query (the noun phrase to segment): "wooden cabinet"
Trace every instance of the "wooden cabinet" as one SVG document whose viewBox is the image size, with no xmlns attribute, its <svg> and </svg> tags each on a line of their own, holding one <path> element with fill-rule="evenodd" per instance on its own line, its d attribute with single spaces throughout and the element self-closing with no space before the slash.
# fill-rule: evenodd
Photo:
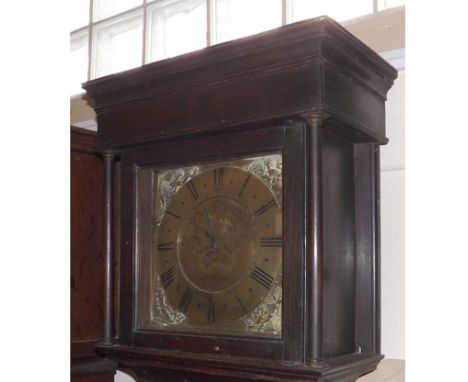
<svg viewBox="0 0 468 382">
<path fill-rule="evenodd" d="M 98 125 L 97 145 L 105 160 L 106 272 L 104 322 L 104 341 L 98 347 L 100 352 L 136 377 L 138 381 L 351 381 L 374 370 L 382 357 L 380 347 L 379 145 L 385 144 L 385 97 L 397 75 L 396 70 L 333 20 L 323 17 L 292 24 L 264 33 L 91 81 L 83 85 L 95 103 Z M 232 166 L 245 170 L 243 162 L 270 155 L 280 156 L 281 165 L 269 170 L 279 173 L 282 180 L 282 208 L 278 218 L 261 223 L 282 225 L 275 235 L 261 238 L 267 247 L 282 246 L 282 272 L 268 272 L 257 263 L 241 272 L 248 280 L 238 281 L 243 290 L 214 291 L 228 295 L 217 300 L 211 287 L 200 287 L 201 275 L 193 283 L 186 274 L 178 286 L 176 273 L 190 262 L 181 261 L 185 239 L 176 238 L 171 229 L 184 226 L 198 211 L 208 228 L 199 225 L 202 234 L 192 242 L 209 248 L 193 252 L 194 259 L 198 254 L 229 252 L 230 230 L 211 220 L 209 196 L 199 198 L 198 190 L 237 187 L 239 192 L 212 196 L 230 201 L 241 215 L 256 218 L 278 202 L 274 200 L 245 201 L 242 184 L 220 185 L 220 171 Z M 279 293 L 274 296 L 280 330 L 273 333 L 229 330 L 214 321 L 225 311 L 252 313 L 241 301 L 257 288 L 268 287 L 272 294 L 280 273 Z M 116 335 L 112 336 L 113 314 L 113 249 L 112 226 L 117 223 L 121 233 L 116 246 L 122 257 L 117 276 L 119 303 L 116 317 L 120 321 Z M 181 222 L 166 226 L 165 234 L 158 224 L 159 205 L 166 203 L 160 196 L 185 188 L 185 196 L 178 199 L 181 205 L 166 213 Z M 121 178 L 117 183 L 122 197 L 113 213 L 113 172 L 116 159 L 121 165 Z M 252 200 L 262 193 L 260 186 L 249 191 Z M 233 221 L 225 208 L 219 221 Z M 198 179 L 194 174 L 203 169 L 211 174 Z M 170 241 L 156 241 L 167 234 Z M 203 326 L 195 322 L 204 316 Z M 272 257 L 262 256 L 262 261 L 270 261 Z"/>
</svg>

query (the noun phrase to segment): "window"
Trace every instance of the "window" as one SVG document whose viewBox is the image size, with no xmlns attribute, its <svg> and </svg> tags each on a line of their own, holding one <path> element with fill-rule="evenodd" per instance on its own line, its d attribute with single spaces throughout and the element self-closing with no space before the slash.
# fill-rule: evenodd
<svg viewBox="0 0 468 382">
<path fill-rule="evenodd" d="M 97 21 L 102 20 L 109 17 L 138 6 L 142 4 L 144 0 L 92 0 L 93 8 L 93 21 Z M 87 1 L 85 0 L 84 2 L 89 2 Z"/>
<path fill-rule="evenodd" d="M 281 26 L 282 22 L 282 0 L 214 0 L 214 15 L 213 19 L 214 25 L 214 30 L 213 43 L 219 43 L 253 34 Z"/>
<path fill-rule="evenodd" d="M 378 11 L 383 10 L 391 8 L 400 6 L 405 5 L 405 0 L 378 0 Z"/>
<path fill-rule="evenodd" d="M 206 0 L 173 0 L 171 1 L 158 1 L 148 7 L 147 14 L 147 46 L 148 58 L 145 62 L 150 62 L 170 57 L 203 48 L 207 45 L 207 27 L 206 14 L 207 16 Z"/>
<path fill-rule="evenodd" d="M 79 32 L 71 35 L 71 44 L 70 71 L 71 69 L 70 80 L 71 80 L 70 87 L 71 94 L 76 94 L 82 92 L 80 84 L 88 79 L 88 31 L 87 29 L 79 31 Z"/>
<path fill-rule="evenodd" d="M 291 15 L 292 13 L 292 21 L 297 21 L 326 14 L 331 17 L 340 22 L 364 15 L 373 13 L 374 1 L 364 0 L 354 0 L 350 1 L 336 0 L 292 0 Z"/>
<path fill-rule="evenodd" d="M 124 14 L 107 20 L 94 26 L 93 31 L 91 63 L 92 62 L 91 78 L 95 78 L 139 66 L 142 58 L 142 39 L 143 13 L 141 9 L 134 12 Z"/>
<path fill-rule="evenodd" d="M 71 53 L 71 61 L 70 90 L 72 95 L 82 93 L 80 84 L 85 81 L 139 66 L 143 64 L 164 59 L 203 48 L 208 46 L 275 28 L 288 23 L 326 14 L 340 22 L 394 7 L 404 5 L 405 0 L 71 0 L 72 24 L 70 47 Z"/>
</svg>

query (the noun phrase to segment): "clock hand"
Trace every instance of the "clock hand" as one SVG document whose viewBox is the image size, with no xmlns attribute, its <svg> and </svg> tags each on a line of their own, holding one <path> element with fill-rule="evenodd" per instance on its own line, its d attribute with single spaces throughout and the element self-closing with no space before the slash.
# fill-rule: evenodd
<svg viewBox="0 0 468 382">
<path fill-rule="evenodd" d="M 207 216 L 208 224 L 209 231 L 208 234 L 212 248 L 216 250 L 217 246 L 217 243 L 213 233 L 213 227 L 211 218 L 205 201 L 203 201 L 203 204 L 206 215 Z"/>
</svg>

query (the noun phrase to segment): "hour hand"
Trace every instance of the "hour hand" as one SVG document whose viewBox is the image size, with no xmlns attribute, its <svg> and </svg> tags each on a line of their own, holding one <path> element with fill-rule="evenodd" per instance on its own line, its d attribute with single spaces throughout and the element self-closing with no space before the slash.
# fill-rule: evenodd
<svg viewBox="0 0 468 382">
<path fill-rule="evenodd" d="M 211 233 L 205 230 L 203 233 L 210 239 L 210 243 L 213 239 L 213 236 L 210 234 Z"/>
</svg>

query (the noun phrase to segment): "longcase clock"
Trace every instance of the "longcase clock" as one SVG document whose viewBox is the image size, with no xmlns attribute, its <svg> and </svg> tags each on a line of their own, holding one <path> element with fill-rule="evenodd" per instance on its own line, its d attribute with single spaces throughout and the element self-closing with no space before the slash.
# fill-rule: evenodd
<svg viewBox="0 0 468 382">
<path fill-rule="evenodd" d="M 379 145 L 385 144 L 385 98 L 396 76 L 396 70 L 330 18 L 320 17 L 249 37 L 88 82 L 84 86 L 95 105 L 98 121 L 98 147 L 106 161 L 106 252 L 107 256 L 106 313 L 104 338 L 97 350 L 141 381 L 351 381 L 374 370 L 380 359 L 379 167 Z M 112 168 L 118 159 L 121 170 L 118 185 L 120 197 L 114 212 Z M 114 280 L 110 265 L 116 252 L 120 255 L 118 278 Z M 113 232 L 116 216 L 119 229 Z M 118 302 L 112 299 L 116 287 Z"/>
</svg>

